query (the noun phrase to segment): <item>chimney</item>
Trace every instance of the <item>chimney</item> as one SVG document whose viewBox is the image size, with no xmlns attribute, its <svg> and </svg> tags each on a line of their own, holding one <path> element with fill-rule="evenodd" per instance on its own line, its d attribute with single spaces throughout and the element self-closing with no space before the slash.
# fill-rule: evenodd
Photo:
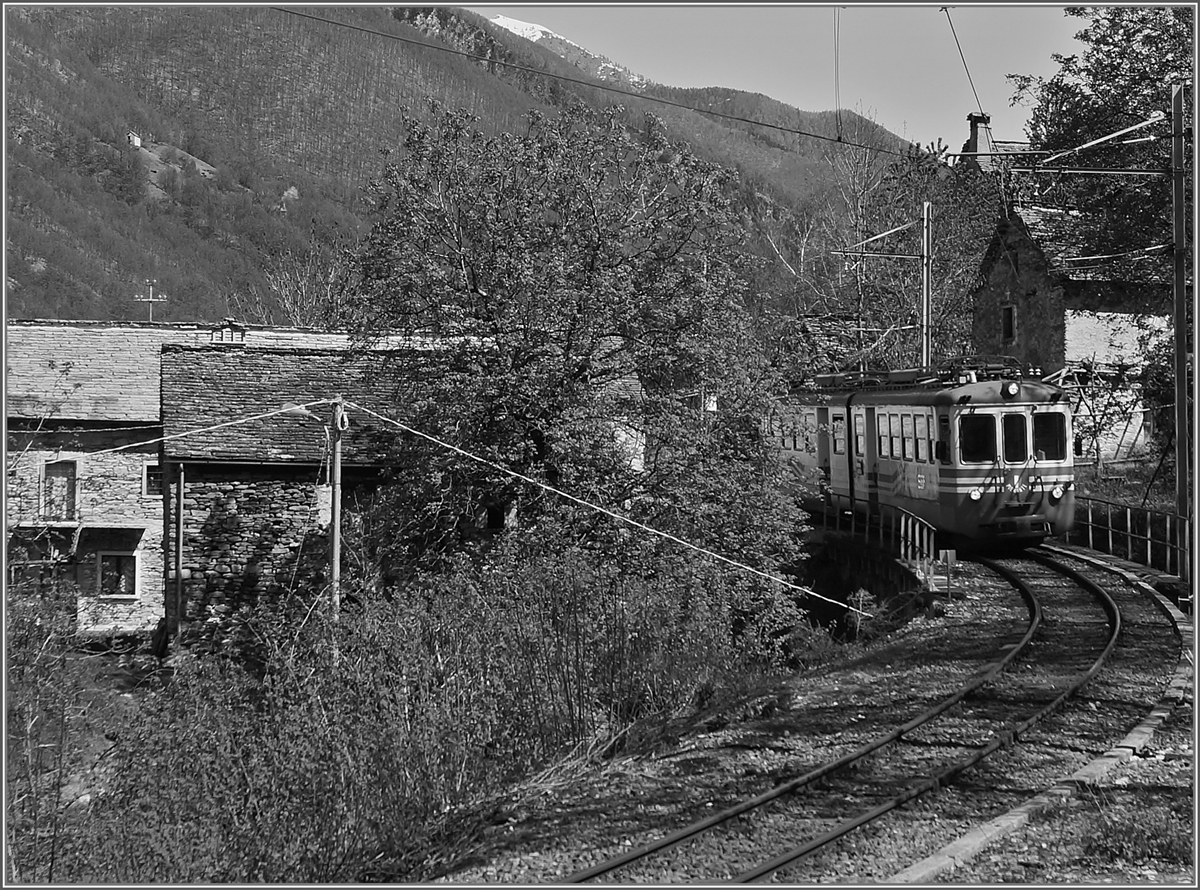
<svg viewBox="0 0 1200 890">
<path fill-rule="evenodd" d="M 973 113 L 968 114 L 967 119 L 970 124 L 970 136 L 965 150 L 970 153 L 975 153 L 979 151 L 978 132 L 978 128 L 980 124 L 986 125 L 990 124 L 990 115 L 981 112 L 977 114 Z"/>
</svg>

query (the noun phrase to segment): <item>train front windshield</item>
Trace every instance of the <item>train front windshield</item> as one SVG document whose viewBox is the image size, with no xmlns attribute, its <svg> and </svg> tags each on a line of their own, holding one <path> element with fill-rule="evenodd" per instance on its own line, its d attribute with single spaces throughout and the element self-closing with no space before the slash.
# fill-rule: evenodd
<svg viewBox="0 0 1200 890">
<path fill-rule="evenodd" d="M 961 458 L 966 463 L 995 463 L 1001 453 L 1005 463 L 1024 463 L 1030 458 L 1027 414 L 1006 413 L 1001 416 L 1000 436 L 998 441 L 995 415 L 975 414 L 961 416 L 959 426 L 959 438 Z M 1033 413 L 1032 434 L 1033 457 L 1040 461 L 1061 461 L 1067 459 L 1067 441 L 1066 418 L 1062 413 Z"/>
</svg>

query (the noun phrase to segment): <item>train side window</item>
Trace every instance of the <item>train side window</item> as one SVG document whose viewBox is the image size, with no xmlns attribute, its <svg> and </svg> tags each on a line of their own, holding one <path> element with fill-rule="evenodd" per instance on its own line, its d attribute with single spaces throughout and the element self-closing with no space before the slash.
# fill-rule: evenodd
<svg viewBox="0 0 1200 890">
<path fill-rule="evenodd" d="M 894 414 L 889 417 L 890 422 L 891 444 L 891 456 L 898 459 L 902 456 L 901 443 L 901 415 Z"/>
<path fill-rule="evenodd" d="M 855 455 L 860 456 L 864 456 L 866 451 L 865 434 L 865 415 L 859 414 L 854 416 L 855 442 Z"/>
<path fill-rule="evenodd" d="M 1039 459 L 1055 461 L 1065 460 L 1067 456 L 1066 428 L 1065 417 L 1062 413 L 1044 413 L 1033 415 L 1033 437 L 1035 453 L 1040 452 Z"/>
<path fill-rule="evenodd" d="M 1011 463 L 1019 463 L 1028 460 L 1028 437 L 1026 419 L 1024 414 L 1015 414 L 1009 413 L 1002 416 L 1003 452 L 1005 461 Z"/>
<path fill-rule="evenodd" d="M 961 455 L 963 462 L 994 462 L 996 458 L 996 440 L 995 419 L 993 415 L 985 414 L 962 415 L 959 425 L 959 438 Z"/>
<path fill-rule="evenodd" d="M 915 425 L 916 449 L 916 460 L 920 462 L 928 462 L 929 458 L 928 435 L 928 417 L 924 415 L 915 415 Z"/>
<path fill-rule="evenodd" d="M 878 448 L 877 457 L 881 458 L 889 456 L 889 449 L 888 445 L 890 428 L 887 414 L 879 413 L 876 418 L 878 433 Z"/>
<path fill-rule="evenodd" d="M 845 419 L 843 415 L 833 415 L 832 422 L 833 450 L 835 454 L 844 454 L 846 449 L 845 423 Z"/>
<path fill-rule="evenodd" d="M 913 416 L 906 414 L 902 416 L 903 458 L 906 460 L 913 460 L 915 455 L 914 438 L 914 429 Z"/>
</svg>

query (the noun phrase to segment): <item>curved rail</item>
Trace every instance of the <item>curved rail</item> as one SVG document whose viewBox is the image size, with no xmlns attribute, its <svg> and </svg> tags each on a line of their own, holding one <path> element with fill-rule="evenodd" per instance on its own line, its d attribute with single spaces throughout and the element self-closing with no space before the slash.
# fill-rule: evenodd
<svg viewBox="0 0 1200 890">
<path fill-rule="evenodd" d="M 1017 645 L 949 697 L 895 729 L 802 776 L 644 846 L 565 878 L 566 882 L 582 882 L 616 870 L 698 836 L 738 816 L 755 809 L 840 770 L 884 746 L 895 741 L 959 703 L 964 697 L 993 679 L 1027 648 L 1042 622 L 1042 605 L 1030 586 L 1012 570 L 989 560 L 978 560 L 1014 585 L 1024 598 L 1030 613 L 1030 625 Z M 1114 600 L 1102 587 L 1043 553 L 1029 551 L 1024 555 L 1073 581 L 1099 600 L 1108 618 L 1108 639 L 1099 657 L 1058 696 L 1017 725 L 998 730 L 990 742 L 878 806 L 846 820 L 800 846 L 733 878 L 733 882 L 750 882 L 766 877 L 921 795 L 939 788 L 963 771 L 1015 742 L 1019 737 L 1056 710 L 1099 672 L 1117 644 L 1121 629 L 1120 613 Z"/>
<path fill-rule="evenodd" d="M 1103 650 L 1090 667 L 1053 700 L 1015 727 L 997 734 L 995 738 L 970 756 L 952 764 L 943 771 L 873 809 L 844 822 L 789 852 L 735 877 L 734 882 L 745 883 L 764 877 L 829 844 L 851 831 L 876 819 L 920 795 L 937 789 L 963 771 L 1016 741 L 1022 734 L 1057 710 L 1067 699 L 1094 678 L 1108 659 L 1119 638 L 1121 629 L 1120 611 L 1110 594 L 1097 584 L 1069 567 L 1040 552 L 1028 552 L 1029 558 L 1064 575 L 1094 595 L 1100 602 L 1109 618 L 1110 627 L 1109 638 Z M 980 563 L 986 565 L 1025 589 L 1027 585 L 1008 569 L 981 558 Z"/>
<path fill-rule="evenodd" d="M 603 875 L 688 840 L 738 816 L 810 784 L 863 758 L 938 716 L 993 679 L 1027 648 L 1042 622 L 1042 606 L 1027 588 L 1016 584 L 1026 603 L 1030 616 L 1029 625 L 1018 643 L 1005 655 L 941 702 L 902 725 L 831 762 L 770 790 L 677 831 L 659 840 L 566 877 L 565 883 L 578 883 Z"/>
</svg>

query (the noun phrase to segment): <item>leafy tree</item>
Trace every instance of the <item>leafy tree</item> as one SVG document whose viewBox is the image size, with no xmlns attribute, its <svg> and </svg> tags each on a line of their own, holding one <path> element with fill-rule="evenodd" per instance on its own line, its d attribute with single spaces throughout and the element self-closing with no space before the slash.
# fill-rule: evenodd
<svg viewBox="0 0 1200 890">
<path fill-rule="evenodd" d="M 1049 79 L 1009 75 L 1017 90 L 1013 101 L 1033 104 L 1028 133 L 1033 149 L 1065 151 L 1150 119 L 1154 113 L 1164 114 L 1164 121 L 1063 160 L 1103 168 L 1168 168 L 1171 159 L 1169 115 L 1174 84 L 1187 84 L 1183 93 L 1185 126 L 1193 117 L 1194 99 L 1190 84 L 1195 57 L 1193 7 L 1187 6 L 1068 7 L 1066 14 L 1085 20 L 1085 26 L 1076 36 L 1086 47 L 1081 55 L 1054 55 L 1061 70 Z M 1167 177 L 1095 175 L 1058 177 L 1054 182 L 1036 181 L 1044 190 L 1041 200 L 1086 212 L 1071 219 L 1072 235 L 1085 255 L 1131 254 L 1106 261 L 1105 273 L 1135 282 L 1165 284 L 1172 280 L 1173 252 L 1142 254 L 1140 250 L 1173 241 L 1171 183 Z M 1168 448 L 1174 437 L 1174 346 L 1165 341 L 1148 350 L 1148 362 L 1142 390 L 1155 415 L 1158 445 Z M 1184 150 L 1186 234 L 1192 233 L 1194 142 L 1189 134 Z M 1192 279 L 1192 251 L 1190 243 L 1173 247 L 1184 251 L 1187 281 Z"/>
<path fill-rule="evenodd" d="M 914 147 L 886 168 L 879 189 L 870 195 L 866 208 L 879 233 L 910 222 L 918 223 L 888 239 L 865 249 L 920 256 L 923 202 L 930 202 L 931 220 L 931 358 L 934 362 L 970 351 L 972 310 L 970 298 L 981 258 L 994 232 L 995 221 L 1002 214 L 1003 200 L 996 180 L 965 165 L 947 166 L 945 159 L 947 147 L 939 143 L 922 149 Z M 913 259 L 877 260 L 863 274 L 871 274 L 872 295 L 866 316 L 880 333 L 876 341 L 885 353 L 906 364 L 917 364 L 920 354 L 920 298 L 922 282 L 920 261 Z M 866 355 L 877 363 L 879 350 L 868 343 Z"/>
<path fill-rule="evenodd" d="M 486 466 L 419 439 L 407 441 L 383 521 L 383 555 L 396 564 L 420 564 L 456 549 L 475 523 L 498 525 L 515 510 L 523 527 L 556 518 L 584 546 L 615 546 L 619 536 L 604 518 L 505 475 L 500 465 L 591 502 L 625 509 L 634 518 L 759 566 L 791 557 L 798 515 L 775 493 L 772 463 L 757 426 L 775 382 L 763 363 L 743 314 L 743 237 L 730 206 L 733 174 L 700 161 L 650 116 L 636 135 L 620 125 L 620 108 L 598 113 L 577 108 L 553 120 L 532 114 L 525 134 L 485 136 L 469 114 L 438 109 L 428 124 L 408 115 L 399 155 L 371 186 L 375 223 L 355 261 L 346 321 L 365 343 L 381 333 L 440 337 L 441 347 L 408 359 L 412 378 L 398 398 L 406 423 L 489 462 Z"/>
<path fill-rule="evenodd" d="M 920 359 L 921 223 L 924 201 L 931 204 L 932 266 L 931 291 L 933 360 L 962 353 L 971 339 L 969 294 L 1003 200 L 995 180 L 968 168 L 947 166 L 945 145 L 910 146 L 901 154 L 895 153 L 867 119 L 855 116 L 847 144 L 835 146 L 826 155 L 833 185 L 820 193 L 820 204 L 804 215 L 777 208 L 757 213 L 757 227 L 794 280 L 790 305 L 781 304 L 779 339 L 793 356 L 789 377 L 799 380 L 835 365 L 893 367 L 916 364 Z M 812 355 L 798 342 L 804 339 L 798 319 L 806 312 L 847 319 L 839 338 L 845 355 Z M 864 254 L 895 254 L 899 257 L 844 256 L 836 252 L 892 231 L 886 238 L 862 246 Z"/>
<path fill-rule="evenodd" d="M 1061 70 L 1049 79 L 1024 75 L 1008 75 L 1017 90 L 1012 101 L 1033 106 L 1027 132 L 1033 149 L 1054 152 L 1067 151 L 1149 119 L 1155 113 L 1166 115 L 1163 122 L 1063 159 L 1065 163 L 1107 168 L 1165 168 L 1170 161 L 1169 126 L 1172 86 L 1189 80 L 1194 65 L 1193 8 L 1186 6 L 1067 7 L 1066 12 L 1087 22 L 1075 37 L 1087 47 L 1081 55 L 1053 55 Z M 1171 240 L 1170 183 L 1165 177 L 1092 175 L 1059 177 L 1053 182 L 1038 178 L 1042 201 L 1056 201 L 1063 206 L 1094 212 L 1072 224 L 1088 254 L 1111 254 L 1153 246 Z M 1166 281 L 1170 263 L 1160 260 L 1156 267 L 1150 260 L 1136 266 L 1141 274 L 1149 268 Z M 1185 118 L 1191 119 L 1191 89 L 1185 90 Z M 1151 142 L 1138 138 L 1145 136 L 1159 137 Z M 1185 152 L 1190 167 L 1191 150 Z"/>
</svg>

